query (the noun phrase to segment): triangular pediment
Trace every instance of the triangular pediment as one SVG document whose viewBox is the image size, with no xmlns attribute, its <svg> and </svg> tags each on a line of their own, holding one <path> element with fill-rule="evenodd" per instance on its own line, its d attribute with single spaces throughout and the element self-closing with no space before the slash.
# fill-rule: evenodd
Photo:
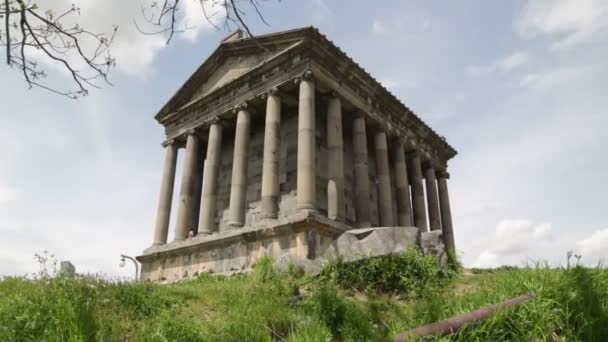
<svg viewBox="0 0 608 342">
<path fill-rule="evenodd" d="M 230 56 L 224 59 L 222 64 L 216 68 L 214 72 L 209 75 L 196 89 L 188 102 L 192 102 L 209 94 L 226 84 L 240 77 L 246 73 L 261 65 L 266 61 L 283 52 L 285 50 L 281 50 L 276 52 L 270 52 L 272 51 L 245 55 L 236 55 Z"/>
<path fill-rule="evenodd" d="M 261 66 L 265 63 L 285 53 L 298 46 L 305 38 L 311 28 L 307 28 L 260 36 L 253 38 L 232 38 L 228 40 L 224 40 L 212 54 L 184 84 L 160 111 L 156 116 L 157 120 L 164 115 L 174 112 L 187 105 L 211 94 L 218 89 L 226 85 Z"/>
</svg>

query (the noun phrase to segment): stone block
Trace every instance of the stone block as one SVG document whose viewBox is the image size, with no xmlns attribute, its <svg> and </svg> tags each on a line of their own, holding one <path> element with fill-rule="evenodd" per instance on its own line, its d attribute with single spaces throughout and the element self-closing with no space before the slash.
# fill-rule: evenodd
<svg viewBox="0 0 608 342">
<path fill-rule="evenodd" d="M 70 276 L 74 276 L 76 273 L 75 266 L 69 261 L 61 261 L 60 264 L 60 272 L 61 274 L 65 274 Z"/>
<path fill-rule="evenodd" d="M 422 251 L 425 255 L 429 255 L 437 257 L 441 262 L 443 264 L 447 263 L 448 258 L 445 247 L 443 239 L 442 232 L 438 230 L 434 230 L 436 231 L 424 232 L 421 233 L 420 243 Z"/>
<path fill-rule="evenodd" d="M 414 227 L 379 227 L 375 228 L 366 228 L 350 230 L 344 233 L 326 248 L 323 254 L 323 258 L 340 257 L 348 261 L 356 260 L 361 258 L 379 256 L 400 253 L 410 248 L 418 245 L 418 236 L 419 230 Z"/>
</svg>

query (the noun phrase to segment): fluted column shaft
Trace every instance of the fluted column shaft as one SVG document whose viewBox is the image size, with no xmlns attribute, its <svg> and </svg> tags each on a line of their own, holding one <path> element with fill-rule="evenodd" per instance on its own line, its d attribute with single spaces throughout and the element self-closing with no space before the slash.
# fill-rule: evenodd
<svg viewBox="0 0 608 342">
<path fill-rule="evenodd" d="M 251 120 L 249 111 L 243 108 L 238 110 L 235 137 L 232 170 L 232 176 L 230 196 L 229 219 L 228 223 L 230 227 L 242 227 L 245 223 L 247 178 L 248 156 Z"/>
<path fill-rule="evenodd" d="M 448 190 L 447 180 L 450 176 L 445 172 L 440 172 L 438 176 L 438 189 L 441 215 L 443 238 L 446 245 L 447 250 L 450 251 L 455 252 L 455 242 L 453 229 L 452 220 Z"/>
<path fill-rule="evenodd" d="M 170 219 L 171 206 L 174 187 L 176 167 L 178 148 L 174 142 L 171 141 L 163 144 L 166 149 L 161 185 L 155 228 L 153 244 L 156 245 L 164 245 L 167 241 L 168 231 Z"/>
<path fill-rule="evenodd" d="M 278 218 L 278 205 L 280 188 L 279 183 L 280 134 L 281 106 L 280 98 L 274 93 L 270 93 L 267 98 L 266 109 L 263 161 L 261 199 L 262 213 L 262 218 Z"/>
<path fill-rule="evenodd" d="M 216 229 L 215 222 L 217 203 L 217 195 L 219 168 L 221 160 L 222 127 L 220 122 L 216 121 L 210 125 L 208 143 L 207 155 L 204 174 L 202 193 L 202 199 L 201 203 L 198 228 L 199 234 L 208 234 L 213 233 Z"/>
<path fill-rule="evenodd" d="M 341 103 L 340 98 L 334 97 L 329 100 L 327 118 L 327 139 L 328 181 L 328 218 L 344 222 L 346 209 L 344 201 L 344 166 L 343 143 L 342 114 Z"/>
<path fill-rule="evenodd" d="M 189 236 L 189 231 L 194 229 L 195 222 L 193 222 L 194 212 L 197 208 L 194 206 L 195 201 L 194 197 L 197 172 L 197 163 L 199 152 L 199 138 L 191 131 L 187 138 L 185 159 L 182 174 L 182 181 L 180 195 L 180 200 L 176 225 L 175 236 L 176 241 L 184 240 Z"/>
<path fill-rule="evenodd" d="M 429 165 L 425 170 L 426 192 L 427 201 L 429 213 L 429 222 L 430 230 L 441 230 L 441 222 L 439 208 L 439 202 L 437 188 L 437 184 L 435 174 L 435 170 Z"/>
<path fill-rule="evenodd" d="M 376 156 L 376 171 L 378 186 L 378 202 L 380 218 L 380 225 L 387 227 L 394 226 L 393 213 L 392 193 L 391 186 L 389 160 L 388 153 L 387 138 L 385 132 L 377 132 L 374 137 Z"/>
<path fill-rule="evenodd" d="M 398 142 L 394 150 L 395 181 L 398 219 L 399 226 L 409 227 L 413 226 L 413 222 L 410 197 L 409 184 L 405 155 L 404 142 Z"/>
<path fill-rule="evenodd" d="M 300 80 L 299 89 L 298 131 L 297 164 L 297 187 L 296 210 L 315 210 L 316 190 L 315 155 L 316 157 L 315 128 L 315 91 L 314 82 L 311 77 L 305 77 Z"/>
<path fill-rule="evenodd" d="M 370 227 L 370 186 L 369 182 L 368 153 L 366 127 L 364 115 L 360 115 L 354 118 L 352 127 L 353 145 L 353 151 L 355 199 L 355 208 L 357 224 L 360 227 Z"/>
<path fill-rule="evenodd" d="M 428 230 L 426 216 L 426 212 L 424 190 L 420 157 L 414 152 L 409 160 L 409 167 L 412 179 L 411 181 L 412 203 L 414 223 L 422 232 L 426 232 Z"/>
</svg>

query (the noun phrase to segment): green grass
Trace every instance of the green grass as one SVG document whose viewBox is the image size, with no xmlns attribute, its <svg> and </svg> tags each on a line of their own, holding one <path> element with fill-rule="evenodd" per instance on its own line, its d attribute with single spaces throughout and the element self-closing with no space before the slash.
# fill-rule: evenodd
<svg viewBox="0 0 608 342">
<path fill-rule="evenodd" d="M 270 260 L 263 260 L 252 274 L 229 277 L 206 276 L 172 285 L 117 283 L 93 277 L 53 277 L 43 274 L 34 280 L 22 278 L 6 278 L 0 281 L 0 336 L 2 341 L 374 341 L 429 323 L 527 293 L 535 293 L 535 298 L 522 306 L 496 314 L 483 323 L 467 327 L 457 334 L 441 338 L 428 337 L 421 340 L 499 341 L 608 341 L 608 270 L 600 268 L 551 269 L 541 266 L 526 268 L 506 268 L 492 271 L 484 270 L 464 274 L 455 272 L 453 267 L 443 267 L 413 250 L 399 256 L 371 259 L 350 264 L 336 260 L 328 264 L 320 277 L 313 279 L 306 277 L 295 267 L 284 273 L 274 272 Z"/>
</svg>

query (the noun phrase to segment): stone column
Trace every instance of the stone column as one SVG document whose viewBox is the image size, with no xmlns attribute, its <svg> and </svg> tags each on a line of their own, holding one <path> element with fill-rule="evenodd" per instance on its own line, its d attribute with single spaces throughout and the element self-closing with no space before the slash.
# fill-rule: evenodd
<svg viewBox="0 0 608 342">
<path fill-rule="evenodd" d="M 410 227 L 414 225 L 413 222 L 410 197 L 409 184 L 405 155 L 404 141 L 399 141 L 396 145 L 394 149 L 395 177 L 395 185 L 396 189 L 398 221 L 399 226 Z"/>
<path fill-rule="evenodd" d="M 297 187 L 296 210 L 315 210 L 316 192 L 316 162 L 315 158 L 316 152 L 315 115 L 315 88 L 311 73 L 307 72 L 300 80 L 299 87 L 298 131 L 297 164 Z"/>
<path fill-rule="evenodd" d="M 378 184 L 378 201 L 380 221 L 380 225 L 387 227 L 394 226 L 393 213 L 393 208 L 389 161 L 387 141 L 386 133 L 382 132 L 377 132 L 374 138 L 376 155 L 376 172 Z"/>
<path fill-rule="evenodd" d="M 190 130 L 187 134 L 186 152 L 183 171 L 182 172 L 182 181 L 180 195 L 180 200 L 176 225 L 175 236 L 175 241 L 181 241 L 187 238 L 190 230 L 193 230 L 193 225 L 197 223 L 193 222 L 192 221 L 194 209 L 196 211 L 194 196 L 197 171 L 197 163 L 199 152 L 199 139 L 195 134 L 194 130 Z"/>
<path fill-rule="evenodd" d="M 163 143 L 163 145 L 166 149 L 166 153 L 163 170 L 160 194 L 157 212 L 153 245 L 164 245 L 167 241 L 168 231 L 173 193 L 174 187 L 176 166 L 178 150 L 174 140 L 171 140 Z"/>
<path fill-rule="evenodd" d="M 342 113 L 340 99 L 334 95 L 329 101 L 328 105 L 327 122 L 327 141 L 328 177 L 328 217 L 333 220 L 344 221 L 346 209 L 344 201 L 344 167 L 343 144 Z"/>
<path fill-rule="evenodd" d="M 281 105 L 281 101 L 277 94 L 276 88 L 273 91 L 269 92 L 267 96 L 265 126 L 263 160 L 261 199 L 261 212 L 262 218 L 278 218 L 278 206 L 280 191 L 279 183 L 280 135 Z"/>
<path fill-rule="evenodd" d="M 199 153 L 196 159 L 196 166 L 194 187 L 193 196 L 193 206 L 191 222 L 191 231 L 193 236 L 196 236 L 198 234 L 199 210 L 201 201 L 202 193 L 202 186 L 203 170 L 205 157 L 205 153 Z M 199 146 L 199 151 L 206 151 L 206 147 L 202 139 Z"/>
<path fill-rule="evenodd" d="M 425 169 L 426 192 L 429 214 L 429 222 L 430 230 L 441 230 L 441 222 L 439 210 L 439 202 L 437 188 L 437 184 L 435 176 L 435 171 L 433 167 L 429 165 Z"/>
<path fill-rule="evenodd" d="M 422 173 L 420 157 L 417 153 L 412 153 L 409 162 L 410 173 L 412 178 L 411 181 L 412 203 L 414 224 L 421 232 L 425 232 L 428 230 L 427 225 L 423 183 L 422 178 Z"/>
<path fill-rule="evenodd" d="M 218 179 L 221 156 L 222 126 L 220 121 L 216 120 L 210 125 L 208 142 L 207 157 L 205 165 L 202 193 L 202 199 L 200 209 L 198 228 L 199 234 L 212 234 L 216 229 L 215 225 Z"/>
<path fill-rule="evenodd" d="M 438 191 L 439 195 L 440 207 L 442 226 L 443 238 L 446 245 L 448 251 L 455 252 L 455 243 L 453 230 L 451 213 L 449 197 L 448 190 L 447 179 L 449 179 L 449 175 L 446 171 L 442 171 L 438 173 Z"/>
<path fill-rule="evenodd" d="M 249 111 L 245 108 L 248 106 L 244 104 L 237 107 L 237 119 L 235 135 L 230 196 L 229 219 L 228 225 L 232 228 L 241 227 L 245 224 L 247 177 L 248 156 L 251 120 Z"/>
<path fill-rule="evenodd" d="M 355 208 L 357 224 L 360 227 L 370 227 L 370 189 L 368 163 L 368 151 L 365 118 L 363 114 L 357 114 L 353 121 L 353 131 L 352 135 L 353 139 L 353 151 L 355 199 Z"/>
</svg>

